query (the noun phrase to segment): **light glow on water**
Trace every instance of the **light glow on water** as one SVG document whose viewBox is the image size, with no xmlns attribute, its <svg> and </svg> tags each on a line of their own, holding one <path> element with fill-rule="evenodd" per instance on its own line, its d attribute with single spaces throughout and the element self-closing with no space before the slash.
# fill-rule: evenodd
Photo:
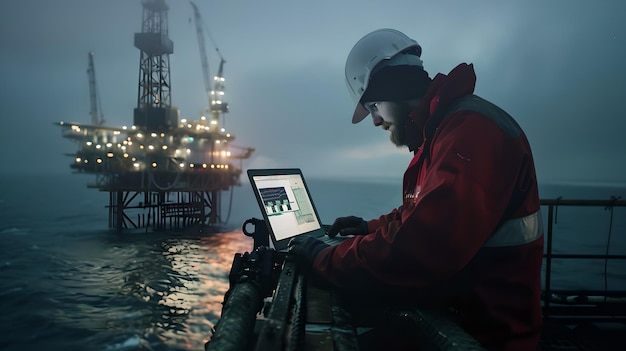
<svg viewBox="0 0 626 351">
<path fill-rule="evenodd" d="M 0 178 L 0 235 L 3 241 L 0 247 L 0 319 L 2 350 L 40 350 L 42 345 L 54 350 L 119 350 L 150 349 L 155 351 L 202 350 L 220 316 L 234 254 L 252 251 L 253 242 L 238 229 L 245 219 L 261 216 L 248 183 L 235 189 L 233 213 L 230 228 L 218 234 L 202 233 L 180 233 L 112 232 L 107 229 L 107 195 L 85 187 L 93 178 L 69 174 L 65 176 Z M 402 199 L 400 184 L 356 182 L 310 179 L 309 184 L 323 222 L 327 225 L 335 216 L 354 215 L 371 218 L 393 208 Z M 555 250 L 562 252 L 581 249 L 593 253 L 604 253 L 608 239 L 608 212 L 603 207 L 584 210 L 561 207 L 558 211 L 558 223 L 554 224 Z M 562 261 L 553 262 L 553 288 L 577 288 L 583 285 L 604 286 L 604 262 L 588 260 L 577 265 Z M 556 186 L 542 189 L 546 195 L 570 199 L 594 195 L 600 199 L 612 195 L 626 197 L 624 188 L 610 188 Z M 610 254 L 626 254 L 626 208 L 615 208 L 610 247 Z M 609 289 L 626 289 L 626 276 L 620 263 L 609 263 L 606 268 Z"/>
</svg>

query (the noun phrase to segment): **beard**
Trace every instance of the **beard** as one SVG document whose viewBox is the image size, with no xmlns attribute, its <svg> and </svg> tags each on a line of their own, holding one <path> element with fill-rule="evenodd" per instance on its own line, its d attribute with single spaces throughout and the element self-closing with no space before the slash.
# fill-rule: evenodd
<svg viewBox="0 0 626 351">
<path fill-rule="evenodd" d="M 394 124 L 394 128 L 391 131 L 389 138 L 392 143 L 398 147 L 402 147 L 407 145 L 406 137 L 405 135 L 406 121 L 402 121 L 399 125 L 399 123 Z"/>
<path fill-rule="evenodd" d="M 395 113 L 398 117 L 394 123 L 393 128 L 390 132 L 390 141 L 398 147 L 408 146 L 409 148 L 413 147 L 414 141 L 411 135 L 413 134 L 410 129 L 412 129 L 413 125 L 409 116 L 411 111 L 411 107 L 407 104 L 402 103 L 397 106 Z"/>
</svg>

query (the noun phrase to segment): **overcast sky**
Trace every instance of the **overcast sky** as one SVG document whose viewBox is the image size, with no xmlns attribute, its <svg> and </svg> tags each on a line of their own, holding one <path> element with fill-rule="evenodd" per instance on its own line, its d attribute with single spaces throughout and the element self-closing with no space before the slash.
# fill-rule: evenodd
<svg viewBox="0 0 626 351">
<path fill-rule="evenodd" d="M 373 126 L 369 119 L 355 126 L 350 122 L 353 105 L 344 82 L 343 69 L 346 56 L 355 42 L 366 33 L 383 26 L 401 30 L 422 44 L 424 65 L 432 78 L 437 72 L 447 73 L 460 62 L 473 63 L 477 73 L 476 93 L 498 104 L 512 114 L 524 128 L 532 144 L 540 182 L 580 181 L 626 183 L 626 114 L 623 109 L 626 98 L 626 3 L 622 0 L 521 0 L 517 1 L 447 0 L 418 1 L 414 0 L 195 0 L 210 34 L 225 59 L 226 99 L 230 106 L 225 128 L 236 136 L 235 145 L 255 147 L 254 155 L 243 163 L 244 167 L 299 167 L 312 176 L 337 176 L 400 177 L 412 156 L 404 149 L 398 149 L 388 141 L 388 133 Z M 141 0 L 0 0 L 0 102 L 3 123 L 0 132 L 1 172 L 70 173 L 72 158 L 64 155 L 77 149 L 74 143 L 61 137 L 61 128 L 52 124 L 61 120 L 89 123 L 88 52 L 95 52 L 96 75 L 102 110 L 108 126 L 132 125 L 132 109 L 136 106 L 140 52 L 133 45 L 133 34 L 141 31 Z M 179 108 L 182 117 L 197 119 L 207 103 L 204 93 L 201 64 L 191 5 L 188 0 L 169 0 L 169 36 L 175 45 L 171 56 L 172 104 Z M 212 42 L 207 38 L 211 75 L 216 72 L 219 61 Z"/>
</svg>

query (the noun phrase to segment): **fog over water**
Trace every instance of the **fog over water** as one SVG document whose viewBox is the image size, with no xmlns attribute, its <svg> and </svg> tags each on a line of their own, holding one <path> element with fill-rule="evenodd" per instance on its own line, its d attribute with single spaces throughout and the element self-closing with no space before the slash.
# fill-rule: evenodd
<svg viewBox="0 0 626 351">
<path fill-rule="evenodd" d="M 409 153 L 390 144 L 387 133 L 367 121 L 355 126 L 349 122 L 353 106 L 343 80 L 343 62 L 353 44 L 367 32 L 382 27 L 395 27 L 421 43 L 425 67 L 433 77 L 438 72 L 447 73 L 460 62 L 472 62 L 477 72 L 477 94 L 498 103 L 519 121 L 532 143 L 540 182 L 602 182 L 625 183 L 626 120 L 623 108 L 626 74 L 622 61 L 626 48 L 625 2 L 617 0 L 595 2 L 575 0 L 501 2 L 493 0 L 463 1 L 326 1 L 304 2 L 286 1 L 219 1 L 195 0 L 209 34 L 205 36 L 211 74 L 215 74 L 219 62 L 216 47 L 225 59 L 226 100 L 230 105 L 225 128 L 236 135 L 235 145 L 255 147 L 256 151 L 243 167 L 301 167 L 309 174 L 332 177 L 399 177 L 411 157 Z M 141 30 L 142 7 L 140 0 L 3 0 L 0 4 L 0 38 L 4 44 L 0 54 L 0 102 L 3 108 L 3 126 L 0 130 L 0 157 L 5 163 L 0 172 L 29 172 L 66 173 L 71 160 L 63 154 L 75 151 L 75 144 L 63 139 L 55 121 L 89 122 L 87 54 L 94 51 L 98 89 L 105 121 L 112 126 L 130 125 L 137 98 L 139 51 L 133 45 L 133 34 Z M 192 9 L 188 1 L 168 0 L 169 36 L 175 44 L 171 61 L 172 101 L 184 117 L 196 119 L 207 104 Z"/>
</svg>

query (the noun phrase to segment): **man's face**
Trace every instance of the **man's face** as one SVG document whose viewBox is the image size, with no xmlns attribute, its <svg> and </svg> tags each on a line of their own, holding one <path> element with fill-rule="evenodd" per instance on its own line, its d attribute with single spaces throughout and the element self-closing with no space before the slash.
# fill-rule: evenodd
<svg viewBox="0 0 626 351">
<path fill-rule="evenodd" d="M 409 141 L 407 135 L 407 127 L 411 125 L 409 114 L 411 112 L 411 108 L 408 104 L 400 102 L 382 101 L 375 102 L 368 102 L 363 105 L 370 112 L 375 126 L 380 126 L 384 129 L 390 131 L 390 139 L 392 143 L 399 147 L 402 146 L 408 146 Z"/>
</svg>

